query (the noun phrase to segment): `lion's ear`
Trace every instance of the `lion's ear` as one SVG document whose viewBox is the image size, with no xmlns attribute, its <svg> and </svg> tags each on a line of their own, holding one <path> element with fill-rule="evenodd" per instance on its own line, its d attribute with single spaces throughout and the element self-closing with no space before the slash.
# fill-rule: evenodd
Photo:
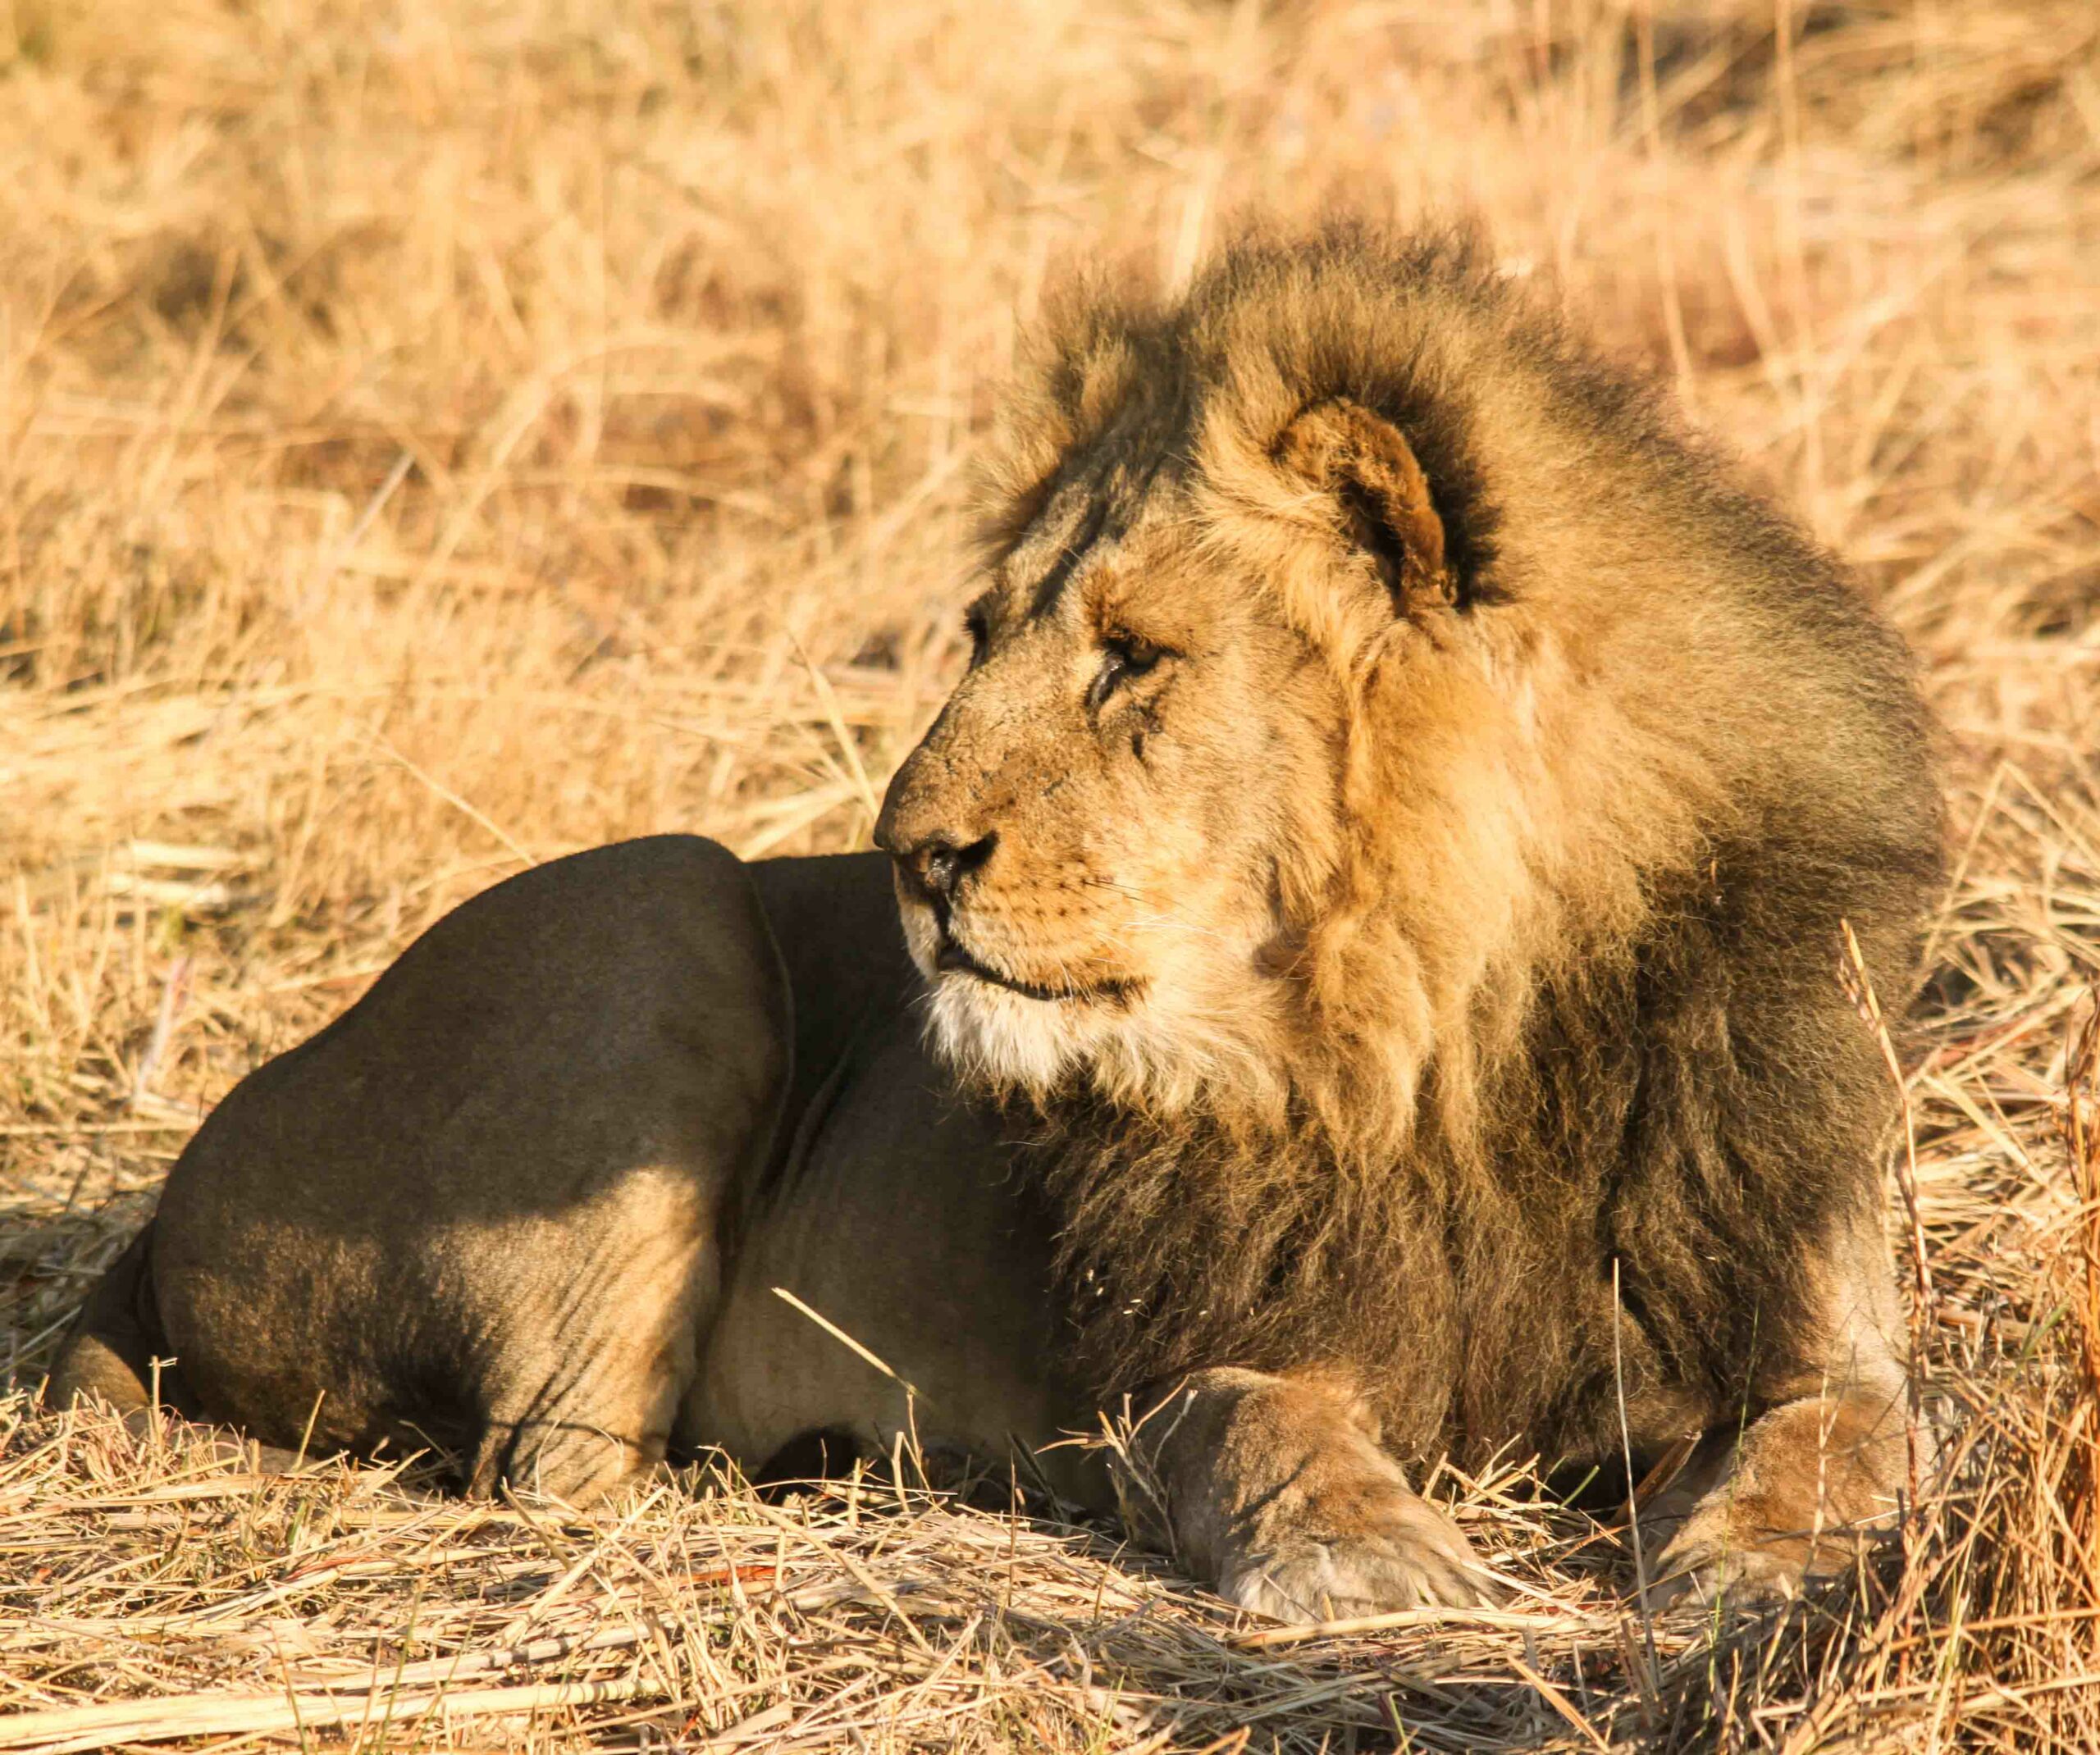
<svg viewBox="0 0 2100 1755">
<path fill-rule="evenodd" d="M 1400 613 L 1457 601 L 1456 583 L 1446 563 L 1444 527 L 1433 504 L 1425 476 L 1404 435 L 1393 424 L 1354 401 L 1335 398 L 1312 404 L 1297 415 L 1275 444 L 1276 463 L 1317 490 L 1335 495 L 1356 543 L 1372 558 Z"/>
</svg>

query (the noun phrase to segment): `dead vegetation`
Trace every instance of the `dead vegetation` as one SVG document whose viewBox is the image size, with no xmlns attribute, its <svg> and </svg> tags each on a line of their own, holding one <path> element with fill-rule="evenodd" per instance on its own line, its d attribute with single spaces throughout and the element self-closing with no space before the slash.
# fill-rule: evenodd
<svg viewBox="0 0 2100 1755">
<path fill-rule="evenodd" d="M 21 0 L 0 11 L 0 1749 L 166 1747 L 1322 1749 L 2100 1746 L 2100 1114 L 2088 1001 L 2100 929 L 2100 23 L 2084 1 L 1479 4 L 1020 0 L 1016 4 L 431 5 Z M 1646 359 L 1838 549 L 1919 647 L 1947 730 L 1958 867 L 1904 1055 L 1915 1134 L 1915 1228 L 1891 1161 L 1897 1247 L 1923 1239 L 1921 1392 L 1952 1419 L 1952 1483 L 1871 1570 L 1765 1623 L 1644 1616 L 1614 1533 L 1527 1495 L 1522 1472 L 1445 1484 L 1515 1586 L 1509 1610 L 1279 1641 L 1109 1539 L 878 1485 L 772 1505 L 720 1480 L 664 1484 L 582 1520 L 555 1507 L 427 1500 L 385 1467 L 263 1480 L 189 1435 L 35 1416 L 30 1397 L 74 1302 L 139 1218 L 200 1105 L 338 1010 L 436 913 L 523 862 L 641 832 L 699 828 L 748 854 L 856 844 L 883 779 L 960 665 L 966 469 L 1013 339 L 1060 261 L 1106 254 L 1174 280 L 1243 212 L 1303 219 L 1336 205 L 1383 216 L 1477 210 L 1512 273 L 1550 280 L 1619 349 Z"/>
</svg>

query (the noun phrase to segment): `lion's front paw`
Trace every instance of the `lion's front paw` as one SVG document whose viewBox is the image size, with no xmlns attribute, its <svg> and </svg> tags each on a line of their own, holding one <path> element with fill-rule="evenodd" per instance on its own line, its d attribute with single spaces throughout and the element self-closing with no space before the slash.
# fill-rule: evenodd
<svg viewBox="0 0 2100 1755">
<path fill-rule="evenodd" d="M 1355 1533 L 1293 1535 L 1267 1552 L 1250 1554 L 1233 1563 L 1221 1582 L 1221 1593 L 1240 1607 L 1280 1621 L 1303 1624 L 1370 1616 L 1416 1607 L 1486 1607 L 1495 1600 L 1491 1585 L 1464 1534 L 1451 1520 L 1424 1500 L 1399 1493 Z"/>
<path fill-rule="evenodd" d="M 1801 1589 L 1806 1570 L 1801 1556 L 1776 1546 L 1719 1547 L 1707 1543 L 1674 1541 L 1655 1563 L 1655 1580 L 1648 1589 L 1650 1603 L 1659 1607 L 1693 1602 L 1701 1607 L 1725 1606 L 1754 1610 L 1790 1601 Z"/>
<path fill-rule="evenodd" d="M 1829 1575 L 1853 1564 L 1869 1534 L 1863 1526 L 1790 1530 L 1774 1528 L 1775 1516 L 1755 1502 L 1736 1502 L 1723 1488 L 1707 1497 L 1648 1565 L 1649 1602 L 1661 1607 L 1685 1602 L 1757 1610 L 1791 1600 L 1800 1593 L 1806 1580 Z"/>
</svg>

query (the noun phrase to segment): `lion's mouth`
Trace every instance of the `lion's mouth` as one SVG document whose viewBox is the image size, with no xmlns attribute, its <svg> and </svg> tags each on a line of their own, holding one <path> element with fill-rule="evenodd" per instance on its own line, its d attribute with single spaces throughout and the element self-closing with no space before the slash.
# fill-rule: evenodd
<svg viewBox="0 0 2100 1755">
<path fill-rule="evenodd" d="M 939 971 L 960 973 L 1029 999 L 1046 1002 L 1121 1001 L 1128 999 L 1138 986 L 1133 982 L 1111 980 L 1085 985 L 1072 984 L 1053 987 L 1028 982 L 994 969 L 969 953 L 953 937 L 944 932 L 934 961 Z"/>
</svg>

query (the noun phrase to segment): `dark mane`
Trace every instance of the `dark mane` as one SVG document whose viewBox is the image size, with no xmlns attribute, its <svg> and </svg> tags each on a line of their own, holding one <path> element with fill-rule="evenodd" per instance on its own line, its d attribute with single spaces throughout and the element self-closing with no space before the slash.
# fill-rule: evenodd
<svg viewBox="0 0 2100 1755">
<path fill-rule="evenodd" d="M 1403 1147 L 1353 1134 L 1308 1093 L 1284 1124 L 1253 1135 L 1239 1115 L 1135 1115 L 1077 1093 L 1051 1101 L 1031 1124 L 1030 1160 L 1058 1215 L 1066 1295 L 1097 1388 L 1134 1395 L 1200 1364 L 1354 1368 L 1390 1415 L 1395 1447 L 1476 1456 L 1517 1436 L 1550 1455 L 1611 1446 L 1614 1379 L 1700 1385 L 1714 1402 L 1806 1365 L 1814 1288 L 1803 1244 L 1873 1209 L 1893 1099 L 1879 1053 L 1841 982 L 1842 923 L 1850 922 L 1892 1011 L 1912 982 L 1920 927 L 1941 882 L 1942 830 L 1929 727 L 1907 654 L 1820 550 L 1677 423 L 1648 385 L 1591 353 L 1448 238 L 1392 248 L 1344 230 L 1302 244 L 1241 247 L 1168 310 L 1107 300 L 1067 323 L 1066 434 L 1150 394 L 1201 420 L 1238 386 L 1230 359 L 1259 348 L 1292 396 L 1351 395 L 1398 425 L 1420 458 L 1477 613 L 1582 650 L 1581 590 L 1648 595 L 1657 609 L 1654 668 L 1585 681 L 1650 737 L 1655 759 L 1641 775 L 1684 819 L 1668 856 L 1627 852 L 1610 897 L 1589 867 L 1539 875 L 1558 926 L 1502 963 L 1425 1056 Z M 1134 359 L 1121 396 L 1086 392 L 1085 360 Z M 1514 439 L 1491 429 L 1491 405 L 1531 423 Z M 1390 931 L 1399 937 L 1418 897 L 1394 895 Z M 1669 629 L 1708 628 L 1704 648 Z"/>
</svg>

